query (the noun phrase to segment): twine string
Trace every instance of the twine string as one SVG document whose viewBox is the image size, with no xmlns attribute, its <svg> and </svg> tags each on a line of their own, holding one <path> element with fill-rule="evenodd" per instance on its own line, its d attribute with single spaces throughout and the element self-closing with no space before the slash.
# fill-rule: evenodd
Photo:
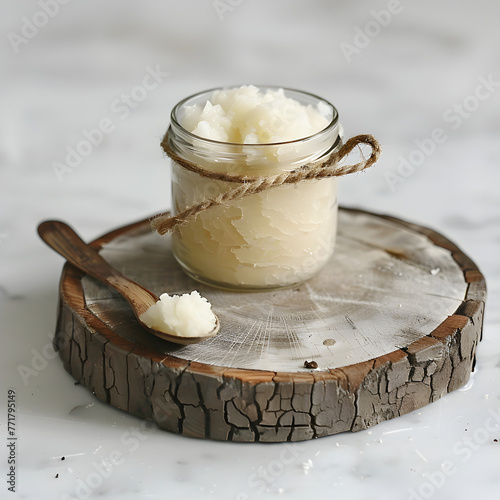
<svg viewBox="0 0 500 500">
<path fill-rule="evenodd" d="M 178 155 L 173 151 L 168 143 L 168 132 L 161 144 L 166 154 L 181 167 L 207 178 L 221 181 L 239 183 L 240 185 L 217 196 L 192 206 L 173 216 L 168 212 L 161 213 L 151 218 L 150 222 L 152 229 L 162 235 L 172 231 L 180 225 L 184 224 L 200 213 L 216 206 L 225 205 L 230 202 L 285 184 L 292 184 L 307 180 L 338 177 L 365 170 L 373 165 L 378 159 L 381 153 L 381 147 L 377 140 L 371 135 L 367 134 L 358 135 L 347 140 L 339 150 L 333 153 L 320 163 L 306 164 L 292 171 L 270 176 L 261 176 L 255 177 L 217 172 L 202 168 Z M 338 166 L 339 162 L 350 154 L 354 148 L 363 145 L 368 145 L 371 149 L 371 155 L 366 159 L 361 152 L 362 160 L 355 164 Z"/>
</svg>

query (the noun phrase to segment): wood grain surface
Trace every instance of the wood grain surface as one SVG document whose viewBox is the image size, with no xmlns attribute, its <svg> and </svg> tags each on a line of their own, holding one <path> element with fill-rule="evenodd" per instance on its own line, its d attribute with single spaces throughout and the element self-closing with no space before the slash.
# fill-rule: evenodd
<svg viewBox="0 0 500 500">
<path fill-rule="evenodd" d="M 485 280 L 475 264 L 456 245 L 432 230 L 390 217 L 349 209 L 339 209 L 339 235 L 334 255 L 323 271 L 307 282 L 294 288 L 256 293 L 241 293 L 218 290 L 196 283 L 181 271 L 170 251 L 170 240 L 151 233 L 147 220 L 111 232 L 92 243 L 104 258 L 124 274 L 156 293 L 183 293 L 197 289 L 211 301 L 221 323 L 219 336 L 196 345 L 177 346 L 148 335 L 137 323 L 126 302 L 114 292 L 67 263 L 61 276 L 60 301 L 55 343 L 67 371 L 103 401 L 139 417 L 155 421 L 160 428 L 188 436 L 222 440 L 275 442 L 304 440 L 347 431 L 357 431 L 421 407 L 466 383 L 473 367 L 476 347 L 480 339 L 486 291 Z"/>
</svg>

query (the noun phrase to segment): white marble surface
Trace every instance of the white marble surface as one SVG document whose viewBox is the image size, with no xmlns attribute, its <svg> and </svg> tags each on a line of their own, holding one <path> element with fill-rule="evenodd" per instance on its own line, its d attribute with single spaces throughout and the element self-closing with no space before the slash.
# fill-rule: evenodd
<svg viewBox="0 0 500 500">
<path fill-rule="evenodd" d="M 497 307 L 500 293 L 498 249 L 500 241 L 498 150 L 500 86 L 499 30 L 500 4 L 494 0 L 458 1 L 269 2 L 240 0 L 168 2 L 97 1 L 52 3 L 51 15 L 44 18 L 41 1 L 5 2 L 1 18 L 0 211 L 0 268 L 2 345 L 0 367 L 1 498 L 7 498 L 7 388 L 16 390 L 17 499 L 101 498 L 105 500 L 180 498 L 258 499 L 263 498 L 371 498 L 375 495 L 392 499 L 498 497 L 500 438 L 500 314 Z M 387 213 L 432 227 L 453 240 L 477 262 L 487 279 L 489 291 L 483 341 L 478 350 L 477 369 L 468 386 L 423 409 L 356 434 L 344 434 L 291 445 L 256 445 L 198 441 L 146 428 L 143 422 L 97 401 L 85 388 L 76 386 L 49 349 L 55 324 L 58 280 L 63 261 L 38 239 L 35 226 L 43 219 L 60 218 L 71 222 L 87 240 L 130 221 L 148 216 L 169 206 L 169 173 L 159 145 L 172 106 L 182 97 L 205 88 L 244 82 L 267 83 L 308 90 L 329 99 L 338 106 L 347 136 L 371 132 L 383 143 L 384 155 L 374 170 L 342 180 L 341 204 Z M 54 162 L 64 163 L 68 145 L 74 148 L 98 123 L 107 128 L 102 140 L 76 167 L 58 178 L 53 169 Z M 356 27 L 373 35 L 347 60 L 342 49 L 355 43 Z M 376 26 L 372 12 L 390 8 L 394 11 L 385 27 Z M 398 172 L 402 156 L 423 164 Z M 432 137 L 440 143 L 425 141 L 428 153 L 418 154 L 416 142 Z M 139 89 L 150 67 L 160 72 L 145 81 L 149 91 Z M 463 105 L 470 110 L 459 116 L 457 109 Z M 125 105 L 124 94 L 136 96 Z M 33 19 L 40 27 L 26 27 Z"/>
</svg>

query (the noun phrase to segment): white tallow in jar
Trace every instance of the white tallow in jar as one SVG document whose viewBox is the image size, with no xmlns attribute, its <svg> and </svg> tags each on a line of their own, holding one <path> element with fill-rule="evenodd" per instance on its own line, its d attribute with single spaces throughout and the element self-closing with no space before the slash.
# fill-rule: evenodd
<svg viewBox="0 0 500 500">
<path fill-rule="evenodd" d="M 290 286 L 311 278 L 324 266 L 333 252 L 337 222 L 337 178 L 324 178 L 283 185 L 204 211 L 175 230 L 172 236 L 175 257 L 186 272 L 199 281 L 224 288 L 252 290 Z M 212 171 L 256 177 L 277 175 L 323 159 L 341 146 L 341 130 L 336 109 L 328 102 L 314 95 L 294 90 L 249 85 L 239 87 L 206 91 L 187 98 L 173 108 L 167 139 L 171 150 L 185 160 Z M 188 170 L 173 162 L 172 177 L 173 208 L 175 213 L 237 187 L 238 183 L 210 179 Z"/>
</svg>

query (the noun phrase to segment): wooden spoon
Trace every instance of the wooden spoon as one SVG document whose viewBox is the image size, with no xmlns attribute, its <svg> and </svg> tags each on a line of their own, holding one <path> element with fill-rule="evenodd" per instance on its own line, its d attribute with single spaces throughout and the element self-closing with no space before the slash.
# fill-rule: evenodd
<svg viewBox="0 0 500 500">
<path fill-rule="evenodd" d="M 110 286 L 119 292 L 128 302 L 141 326 L 156 336 L 174 343 L 186 345 L 199 342 L 216 335 L 219 329 L 219 321 L 215 314 L 216 324 L 213 330 L 202 336 L 192 337 L 174 335 L 150 328 L 140 319 L 141 315 L 159 300 L 155 294 L 126 277 L 104 260 L 98 252 L 87 244 L 65 223 L 58 221 L 45 221 L 39 225 L 38 230 L 39 235 L 48 245 L 78 268 L 105 284 Z"/>
</svg>

